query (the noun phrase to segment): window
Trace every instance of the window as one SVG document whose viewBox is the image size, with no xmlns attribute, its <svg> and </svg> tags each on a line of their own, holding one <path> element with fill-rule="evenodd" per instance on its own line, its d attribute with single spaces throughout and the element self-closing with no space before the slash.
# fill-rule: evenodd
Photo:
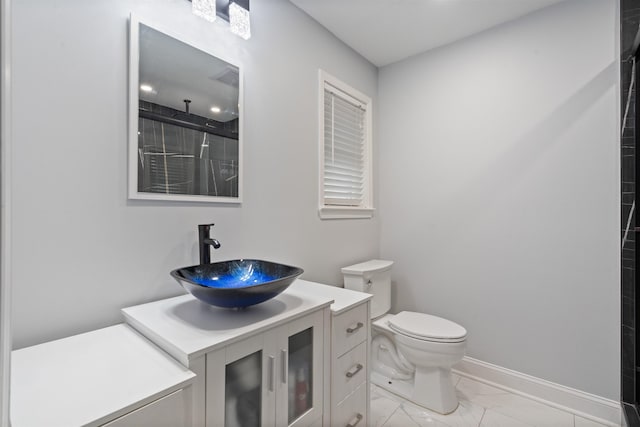
<svg viewBox="0 0 640 427">
<path fill-rule="evenodd" d="M 355 218 L 371 218 L 373 214 L 372 193 L 371 128 L 371 99 L 335 78 L 320 70 L 320 191 L 320 217 L 324 219 Z"/>
</svg>

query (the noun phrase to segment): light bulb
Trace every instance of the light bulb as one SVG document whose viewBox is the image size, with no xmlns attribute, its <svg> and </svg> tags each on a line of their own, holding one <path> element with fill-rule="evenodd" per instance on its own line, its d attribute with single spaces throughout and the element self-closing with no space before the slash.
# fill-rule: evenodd
<svg viewBox="0 0 640 427">
<path fill-rule="evenodd" d="M 216 17 L 216 0 L 192 0 L 192 13 L 210 22 L 215 21 Z"/>
<path fill-rule="evenodd" d="M 229 10 L 230 28 L 231 32 L 241 37 L 246 40 L 251 37 L 249 11 L 240 6 L 232 1 L 229 5 Z"/>
</svg>

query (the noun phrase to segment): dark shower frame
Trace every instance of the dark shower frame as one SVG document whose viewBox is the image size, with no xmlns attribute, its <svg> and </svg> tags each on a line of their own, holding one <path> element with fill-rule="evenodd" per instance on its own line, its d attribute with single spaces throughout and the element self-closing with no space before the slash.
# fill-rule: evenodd
<svg viewBox="0 0 640 427">
<path fill-rule="evenodd" d="M 635 36 L 630 58 L 634 58 L 635 62 L 635 71 L 633 91 L 635 91 L 634 101 L 635 101 L 634 115 L 635 163 L 634 161 L 635 171 L 635 181 L 637 187 L 640 177 L 640 169 L 636 166 L 640 164 L 638 161 L 638 132 L 635 125 L 638 121 L 638 113 L 640 110 L 640 98 L 638 95 L 637 86 L 640 81 L 640 26 Z M 640 348 L 640 334 L 635 333 L 635 343 L 633 355 L 635 370 L 635 398 L 633 403 L 637 414 L 640 394 L 640 360 L 638 360 L 638 354 L 637 349 Z M 636 309 L 640 306 L 637 301 L 640 295 L 637 291 L 637 287 L 634 293 L 635 305 L 634 309 L 635 313 L 635 319 L 634 323 L 636 327 L 640 324 L 640 310 Z M 635 256 L 635 281 L 637 285 L 638 266 L 639 268 L 638 256 Z M 634 212 L 639 206 L 638 193 L 636 191 Z M 640 227 L 635 226 L 635 221 L 632 220 L 633 230 L 629 230 L 636 232 L 640 231 Z M 640 426 L 640 420 L 638 424 Z"/>
<path fill-rule="evenodd" d="M 640 313 L 638 301 L 640 294 L 637 286 L 639 261 L 638 256 L 634 256 L 633 298 L 634 302 L 633 308 L 624 305 L 625 294 L 623 289 L 621 305 L 622 334 L 621 365 L 622 369 L 621 376 L 621 400 L 626 424 L 630 427 L 640 427 L 639 399 L 640 395 L 640 361 L 638 357 L 638 349 L 640 349 L 640 334 L 635 330 L 640 324 Z M 634 78 L 634 84 L 630 91 L 635 92 L 634 101 L 634 113 L 631 117 L 633 118 L 634 140 L 634 197 L 635 205 L 634 212 L 629 212 L 631 224 L 629 232 L 635 234 L 640 231 L 640 227 L 636 227 L 634 217 L 640 201 L 635 187 L 640 180 L 639 156 L 638 148 L 639 137 L 636 125 L 639 121 L 638 113 L 640 112 L 640 98 L 637 88 L 640 81 L 640 26 L 634 38 L 633 44 L 627 60 L 635 59 L 635 75 L 629 77 Z M 626 348 L 624 333 L 624 320 L 631 310 L 634 324 L 633 333 L 632 348 Z M 632 380 L 624 374 L 624 366 L 631 363 L 635 371 Z M 622 98 L 622 116 L 625 112 L 626 99 Z M 624 96 L 625 88 L 621 86 L 621 92 Z M 622 223 L 623 233 L 627 223 Z M 623 135 L 626 129 L 622 129 L 621 144 Z M 630 117 L 626 118 L 628 125 Z M 625 266 L 623 261 L 621 267 Z"/>
</svg>

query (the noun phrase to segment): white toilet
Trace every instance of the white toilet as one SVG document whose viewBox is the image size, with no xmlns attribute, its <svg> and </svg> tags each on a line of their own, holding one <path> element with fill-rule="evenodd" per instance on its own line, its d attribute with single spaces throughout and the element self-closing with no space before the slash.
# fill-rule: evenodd
<svg viewBox="0 0 640 427">
<path fill-rule="evenodd" d="M 342 268 L 345 288 L 369 293 L 373 295 L 371 306 L 372 332 L 373 337 L 371 347 L 371 381 L 382 388 L 399 395 L 417 404 L 442 414 L 452 413 L 459 405 L 451 377 L 451 367 L 462 359 L 465 353 L 467 332 L 463 327 L 451 321 L 427 314 L 404 311 L 397 314 L 387 314 L 390 308 L 391 286 L 390 272 L 393 261 L 372 260 Z"/>
</svg>

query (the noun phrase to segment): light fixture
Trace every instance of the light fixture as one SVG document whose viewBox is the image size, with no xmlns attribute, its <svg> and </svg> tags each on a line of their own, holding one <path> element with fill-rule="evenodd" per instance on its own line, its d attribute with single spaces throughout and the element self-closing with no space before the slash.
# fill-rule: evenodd
<svg viewBox="0 0 640 427">
<path fill-rule="evenodd" d="M 215 21 L 216 17 L 216 0 L 192 0 L 192 13 L 210 22 Z"/>
<path fill-rule="evenodd" d="M 247 1 L 247 8 L 245 8 L 237 2 L 232 0 L 229 6 L 229 19 L 231 32 L 241 37 L 246 40 L 251 37 L 250 26 L 250 20 L 248 6 L 248 0 Z"/>
<path fill-rule="evenodd" d="M 153 92 L 153 87 L 147 84 L 141 84 L 140 89 L 141 90 L 145 92 Z"/>
<path fill-rule="evenodd" d="M 220 113 L 221 111 L 220 107 L 214 106 L 210 108 L 211 112 L 216 113 Z"/>
<path fill-rule="evenodd" d="M 250 25 L 249 0 L 188 0 L 192 2 L 192 12 L 196 15 L 205 19 L 210 22 L 214 21 L 217 16 L 230 24 L 230 31 L 246 40 L 251 37 Z"/>
</svg>

